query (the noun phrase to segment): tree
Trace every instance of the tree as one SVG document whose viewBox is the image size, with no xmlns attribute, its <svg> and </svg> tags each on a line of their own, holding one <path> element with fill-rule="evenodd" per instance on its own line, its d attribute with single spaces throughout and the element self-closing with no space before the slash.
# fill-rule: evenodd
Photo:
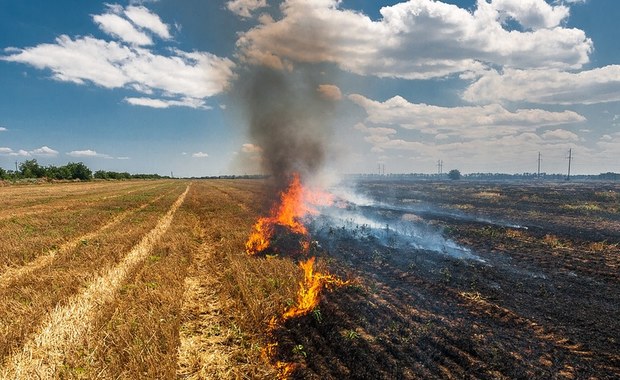
<svg viewBox="0 0 620 380">
<path fill-rule="evenodd" d="M 2 168 L 0 168 L 0 180 L 7 179 L 8 179 L 8 174 L 6 170 Z"/>
<path fill-rule="evenodd" d="M 23 177 L 28 178 L 40 178 L 45 176 L 45 168 L 39 165 L 36 159 L 27 160 L 19 165 L 20 171 Z"/>
<path fill-rule="evenodd" d="M 452 180 L 458 180 L 461 178 L 461 174 L 459 170 L 455 169 L 451 169 L 448 174 L 448 178 Z"/>
<path fill-rule="evenodd" d="M 94 178 L 99 179 L 108 179 L 108 172 L 107 172 L 104 170 L 97 170 L 94 174 Z"/>
<path fill-rule="evenodd" d="M 70 179 L 88 180 L 92 179 L 92 172 L 83 162 L 75 163 L 72 162 L 66 165 L 66 167 L 70 174 Z"/>
</svg>

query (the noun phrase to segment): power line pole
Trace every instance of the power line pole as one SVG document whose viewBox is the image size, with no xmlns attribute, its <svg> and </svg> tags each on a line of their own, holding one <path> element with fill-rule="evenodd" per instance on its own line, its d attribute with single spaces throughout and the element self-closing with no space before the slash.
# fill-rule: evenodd
<svg viewBox="0 0 620 380">
<path fill-rule="evenodd" d="M 385 164 L 383 164 L 382 167 L 382 175 L 385 175 Z"/>
<path fill-rule="evenodd" d="M 15 161 L 15 171 L 17 174 L 18 170 L 18 161 Z"/>
<path fill-rule="evenodd" d="M 541 160 L 541 154 L 542 153 L 538 152 L 538 163 L 537 178 L 540 179 Z"/>
<path fill-rule="evenodd" d="M 441 159 L 437 161 L 438 173 L 440 176 L 443 172 L 443 162 Z"/>
<path fill-rule="evenodd" d="M 567 181 L 570 180 L 571 163 L 572 159 L 572 148 L 570 148 L 569 151 L 567 159 L 568 159 L 568 173 L 566 179 Z"/>
</svg>

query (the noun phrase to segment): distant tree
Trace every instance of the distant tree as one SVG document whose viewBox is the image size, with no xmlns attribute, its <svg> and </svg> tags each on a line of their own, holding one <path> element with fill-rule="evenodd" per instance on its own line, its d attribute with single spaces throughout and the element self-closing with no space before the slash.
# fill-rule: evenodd
<svg viewBox="0 0 620 380">
<path fill-rule="evenodd" d="M 455 169 L 451 169 L 448 174 L 448 178 L 452 180 L 458 180 L 461 178 L 461 174 L 459 170 Z"/>
<path fill-rule="evenodd" d="M 68 164 L 67 163 L 66 167 L 70 174 L 70 179 L 88 180 L 92 179 L 92 172 L 83 162 L 75 163 L 72 162 Z"/>
<path fill-rule="evenodd" d="M 107 172 L 103 170 L 97 170 L 94 174 L 94 178 L 99 179 L 108 179 L 108 172 Z"/>
<path fill-rule="evenodd" d="M 8 179 L 8 173 L 5 169 L 1 168 L 0 169 L 0 180 L 3 180 Z"/>
<path fill-rule="evenodd" d="M 39 165 L 36 159 L 27 160 L 19 165 L 19 170 L 23 177 L 28 178 L 41 178 L 45 176 L 45 168 Z"/>
<path fill-rule="evenodd" d="M 50 179 L 64 180 L 71 179 L 71 173 L 68 167 L 66 166 L 57 167 L 55 166 L 51 165 L 47 167 L 46 166 L 45 171 L 46 172 L 45 176 Z"/>
</svg>

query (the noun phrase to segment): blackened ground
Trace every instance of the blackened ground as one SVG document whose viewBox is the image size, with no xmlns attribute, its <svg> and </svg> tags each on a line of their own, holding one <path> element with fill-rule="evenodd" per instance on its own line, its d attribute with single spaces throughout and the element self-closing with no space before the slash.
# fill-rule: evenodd
<svg viewBox="0 0 620 380">
<path fill-rule="evenodd" d="M 388 244 L 351 227 L 317 228 L 313 236 L 322 246 L 322 258 L 339 276 L 356 279 L 355 283 L 326 293 L 318 309 L 310 315 L 289 321 L 275 332 L 278 342 L 278 359 L 299 363 L 293 377 L 304 379 L 350 378 L 355 379 L 471 378 L 482 379 L 521 379 L 584 378 L 611 379 L 620 377 L 620 274 L 619 185 L 530 185 L 463 183 L 394 183 L 374 182 L 361 185 L 360 191 L 394 205 L 427 204 L 478 218 L 456 218 L 447 213 L 420 214 L 425 220 L 484 260 L 456 259 L 438 252 L 409 249 Z M 479 221 L 482 216 L 529 227 L 515 228 Z"/>
</svg>

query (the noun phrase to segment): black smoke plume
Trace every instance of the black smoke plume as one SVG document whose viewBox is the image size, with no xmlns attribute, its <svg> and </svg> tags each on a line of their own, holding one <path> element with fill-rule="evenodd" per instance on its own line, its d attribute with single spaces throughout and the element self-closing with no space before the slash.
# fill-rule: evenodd
<svg viewBox="0 0 620 380">
<path fill-rule="evenodd" d="M 318 90 L 319 85 L 325 83 L 325 76 L 315 70 L 299 68 L 294 72 L 278 71 L 261 67 L 255 67 L 241 76 L 240 81 L 243 88 L 242 97 L 247 113 L 249 128 L 249 136 L 253 143 L 262 148 L 262 158 L 261 163 L 263 171 L 272 178 L 280 189 L 286 186 L 293 172 L 297 172 L 304 178 L 316 174 L 324 165 L 329 144 L 329 132 L 328 119 L 333 110 L 333 102 L 322 97 Z"/>
</svg>

